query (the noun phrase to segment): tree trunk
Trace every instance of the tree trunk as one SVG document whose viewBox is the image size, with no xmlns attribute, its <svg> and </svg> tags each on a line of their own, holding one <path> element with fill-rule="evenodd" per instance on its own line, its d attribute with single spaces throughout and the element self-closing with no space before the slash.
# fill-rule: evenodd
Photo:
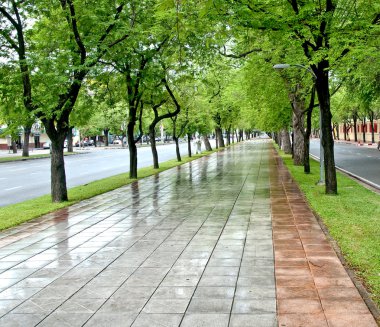
<svg viewBox="0 0 380 327">
<path fill-rule="evenodd" d="M 281 138 L 280 136 L 281 132 L 274 132 L 273 134 L 273 138 L 275 142 L 279 147 L 280 149 L 281 147 Z"/>
<path fill-rule="evenodd" d="M 331 123 L 332 115 L 330 109 L 330 96 L 329 91 L 328 68 L 328 62 L 325 62 L 319 65 L 317 73 L 316 88 L 320 107 L 322 136 L 322 144 L 324 152 L 325 187 L 325 194 L 337 194 L 337 184 L 334 154 L 334 142 L 331 131 Z"/>
<path fill-rule="evenodd" d="M 150 127 L 149 130 L 149 135 L 151 148 L 153 160 L 153 163 L 154 169 L 159 169 L 158 156 L 156 145 L 155 134 L 155 129 L 154 127 Z"/>
<path fill-rule="evenodd" d="M 375 139 L 374 128 L 374 119 L 372 119 L 371 121 L 370 119 L 371 129 L 371 142 L 374 143 L 375 143 Z"/>
<path fill-rule="evenodd" d="M 215 148 L 218 149 L 219 148 L 219 144 L 216 130 L 215 128 L 215 143 L 216 141 Z"/>
<path fill-rule="evenodd" d="M 188 156 L 190 157 L 192 156 L 191 145 L 191 134 L 187 133 L 187 138 L 188 152 Z"/>
<path fill-rule="evenodd" d="M 175 140 L 176 150 L 177 161 L 179 162 L 183 161 L 181 159 L 181 156 L 179 146 L 179 138 L 174 136 L 173 137 L 174 142 Z"/>
<path fill-rule="evenodd" d="M 129 123 L 128 121 L 127 130 L 127 135 L 129 152 L 130 160 L 130 167 L 129 176 L 132 180 L 137 178 L 137 149 L 136 145 L 134 141 L 134 136 L 135 118 L 130 119 Z"/>
<path fill-rule="evenodd" d="M 362 127 L 363 143 L 367 142 L 366 141 L 366 118 L 364 117 L 362 121 Z"/>
<path fill-rule="evenodd" d="M 240 130 L 239 133 L 239 141 L 243 141 L 243 130 Z"/>
<path fill-rule="evenodd" d="M 105 146 L 109 146 L 109 129 L 105 129 L 103 130 L 104 134 L 104 140 Z"/>
<path fill-rule="evenodd" d="M 307 111 L 306 124 L 306 130 L 304 134 L 304 173 L 309 174 L 310 172 L 310 139 L 312 123 L 312 105 L 311 108 Z"/>
<path fill-rule="evenodd" d="M 223 130 L 219 127 L 217 127 L 215 128 L 216 134 L 216 138 L 218 139 L 218 143 L 219 147 L 225 147 L 222 131 Z"/>
<path fill-rule="evenodd" d="M 354 141 L 356 142 L 358 141 L 357 134 L 357 116 L 355 115 L 353 116 L 354 128 Z"/>
<path fill-rule="evenodd" d="M 29 140 L 31 131 L 31 127 L 26 126 L 26 128 L 24 125 L 24 140 L 22 156 L 25 157 L 29 157 Z"/>
<path fill-rule="evenodd" d="M 15 142 L 12 138 L 11 144 L 12 150 L 15 155 L 17 152 L 17 147 L 16 140 Z"/>
<path fill-rule="evenodd" d="M 72 154 L 73 150 L 73 135 L 72 131 L 73 127 L 71 127 L 68 129 L 67 140 L 68 140 L 67 143 L 67 152 L 71 152 Z"/>
<path fill-rule="evenodd" d="M 64 138 L 61 134 L 57 138 L 53 139 L 51 137 L 51 196 L 53 202 L 62 202 L 68 200 L 66 182 L 65 168 L 64 161 L 63 147 L 64 143 Z"/>
<path fill-rule="evenodd" d="M 303 130 L 304 128 L 304 119 L 303 112 L 305 109 L 304 103 L 301 100 L 293 102 L 293 131 L 292 138 L 293 160 L 293 165 L 300 166 L 304 164 L 304 150 L 305 150 Z"/>
<path fill-rule="evenodd" d="M 230 128 L 228 128 L 226 132 L 226 139 L 227 145 L 228 147 L 231 143 L 231 138 L 230 140 L 231 135 Z"/>
<path fill-rule="evenodd" d="M 284 128 L 284 129 L 281 130 L 281 144 L 282 150 L 283 150 L 285 154 L 291 154 L 292 152 L 291 146 L 290 137 L 288 130 Z"/>
<path fill-rule="evenodd" d="M 334 129 L 336 133 L 336 139 L 339 140 L 340 140 L 339 127 L 339 123 L 334 123 L 334 127 L 335 127 Z"/>
<path fill-rule="evenodd" d="M 205 146 L 206 151 L 212 151 L 212 148 L 208 138 L 207 134 L 203 134 L 203 138 Z"/>
<path fill-rule="evenodd" d="M 344 140 L 347 140 L 347 133 L 346 128 L 346 124 L 344 121 L 343 126 Z"/>
</svg>

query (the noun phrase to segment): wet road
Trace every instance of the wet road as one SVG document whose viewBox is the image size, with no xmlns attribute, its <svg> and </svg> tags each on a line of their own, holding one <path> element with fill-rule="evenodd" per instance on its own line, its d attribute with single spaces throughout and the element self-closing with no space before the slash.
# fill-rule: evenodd
<svg viewBox="0 0 380 327">
<path fill-rule="evenodd" d="M 5 163 L 0 163 L 0 206 L 16 203 L 50 193 L 50 158 L 43 159 L 22 161 Z M 89 148 L 88 152 L 80 155 L 68 156 L 65 157 L 65 165 L 68 188 L 84 184 L 89 182 L 129 171 L 129 153 L 128 149 L 104 149 Z M 152 165 L 152 157 L 150 147 L 142 147 L 138 149 L 138 168 L 147 167 Z M 158 148 L 159 161 L 162 162 L 175 158 L 175 144 L 159 145 Z M 187 143 L 180 143 L 181 154 L 187 154 Z"/>
<path fill-rule="evenodd" d="M 380 151 L 377 150 L 375 146 L 372 148 L 350 144 L 336 142 L 334 145 L 335 162 L 336 166 L 362 179 L 374 184 L 378 188 L 380 188 Z M 311 140 L 310 149 L 311 154 L 319 158 L 319 140 Z"/>
</svg>

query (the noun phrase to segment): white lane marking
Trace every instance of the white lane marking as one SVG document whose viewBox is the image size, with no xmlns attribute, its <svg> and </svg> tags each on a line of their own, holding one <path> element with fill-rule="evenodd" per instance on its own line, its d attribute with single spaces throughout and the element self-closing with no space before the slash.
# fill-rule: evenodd
<svg viewBox="0 0 380 327">
<path fill-rule="evenodd" d="M 6 180 L 8 178 L 2 177 L 4 178 L 0 178 L 0 180 Z"/>
<path fill-rule="evenodd" d="M 5 189 L 5 191 L 8 191 L 16 189 L 22 188 L 22 186 L 16 186 L 18 187 L 8 188 L 10 189 Z"/>
</svg>

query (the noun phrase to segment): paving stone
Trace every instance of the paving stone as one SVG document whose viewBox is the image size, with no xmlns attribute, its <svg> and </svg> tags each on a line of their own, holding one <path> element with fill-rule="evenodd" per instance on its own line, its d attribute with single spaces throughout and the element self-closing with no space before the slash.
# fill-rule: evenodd
<svg viewBox="0 0 380 327">
<path fill-rule="evenodd" d="M 83 326 L 149 326 L 214 327 L 277 326 L 276 311 L 279 326 L 358 326 L 372 327 L 374 322 L 325 237 L 306 202 L 284 168 L 276 161 L 267 141 L 254 141 L 239 144 L 219 152 L 82 202 L 13 229 L 0 233 L 0 304 L 0 326 Z"/>
<path fill-rule="evenodd" d="M 229 327 L 253 327 L 251 326 L 258 327 L 277 327 L 277 323 L 276 314 L 232 314 L 230 320 L 230 322 Z"/>
<path fill-rule="evenodd" d="M 181 324 L 181 327 L 227 327 L 229 322 L 229 314 L 199 314 L 193 313 L 195 314 L 187 314 L 185 315 Z"/>
<path fill-rule="evenodd" d="M 182 319 L 182 314 L 153 314 L 141 313 L 136 319 L 132 325 L 132 327 L 164 327 L 162 326 L 169 327 L 177 327 L 179 326 Z"/>
</svg>

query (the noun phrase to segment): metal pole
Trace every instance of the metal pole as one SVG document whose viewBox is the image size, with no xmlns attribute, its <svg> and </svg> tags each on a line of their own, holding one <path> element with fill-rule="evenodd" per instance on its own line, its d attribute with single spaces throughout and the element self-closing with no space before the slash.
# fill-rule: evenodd
<svg viewBox="0 0 380 327">
<path fill-rule="evenodd" d="M 320 107 L 319 108 L 319 115 L 320 131 L 319 135 L 320 139 L 320 176 L 319 180 L 317 184 L 319 185 L 323 185 L 325 184 L 324 179 L 324 150 L 322 144 L 322 115 Z"/>
</svg>

